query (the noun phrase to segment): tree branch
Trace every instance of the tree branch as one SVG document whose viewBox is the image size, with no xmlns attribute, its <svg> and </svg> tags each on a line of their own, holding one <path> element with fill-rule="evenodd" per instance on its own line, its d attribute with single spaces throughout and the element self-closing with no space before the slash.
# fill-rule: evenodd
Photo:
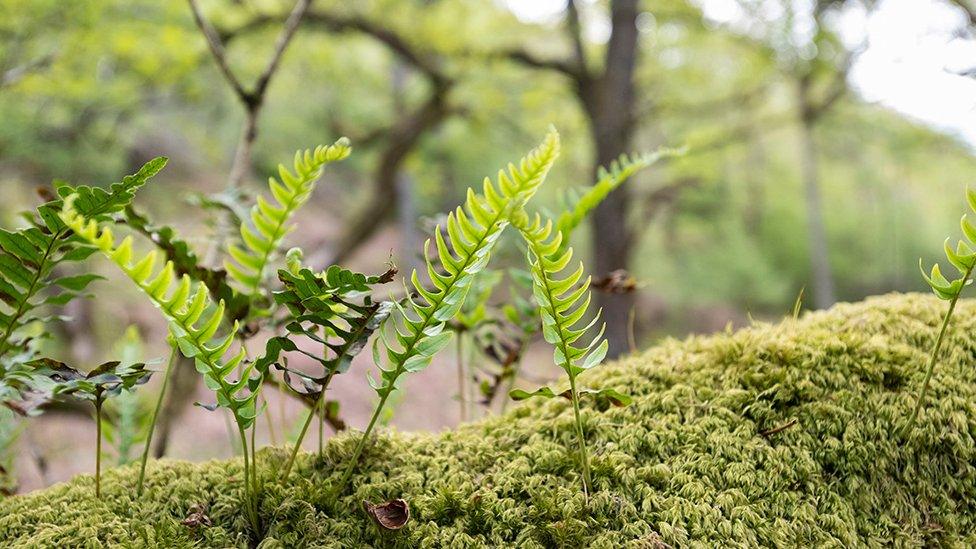
<svg viewBox="0 0 976 549">
<path fill-rule="evenodd" d="M 567 11 L 567 31 L 573 47 L 577 73 L 585 76 L 588 72 L 586 55 L 582 39 L 582 32 L 578 9 L 574 0 L 567 0 L 566 13 Z"/>
<path fill-rule="evenodd" d="M 205 37 L 210 51 L 220 71 L 245 109 L 245 118 L 239 142 L 236 149 L 228 180 L 228 187 L 232 188 L 240 185 L 251 165 L 251 150 L 257 135 L 257 119 L 263 104 L 268 85 L 279 67 L 281 59 L 311 5 L 311 0 L 299 0 L 285 21 L 276 41 L 274 51 L 271 58 L 251 90 L 246 89 L 235 75 L 228 63 L 222 37 L 202 14 L 196 0 L 187 0 L 189 4 L 196 24 Z"/>
<path fill-rule="evenodd" d="M 405 62 L 435 81 L 443 81 L 448 80 L 439 65 L 433 57 L 417 48 L 396 32 L 361 16 L 344 16 L 321 11 L 309 11 L 305 16 L 306 24 L 314 24 L 335 33 L 358 32 L 370 36 L 387 47 Z M 223 31 L 221 35 L 227 41 L 277 22 L 283 18 L 279 15 L 266 14 L 257 16 L 239 27 Z"/>
<path fill-rule="evenodd" d="M 263 98 L 268 84 L 279 66 L 281 58 L 298 29 L 310 6 L 312 0 L 299 0 L 286 20 L 283 28 L 276 40 L 274 53 L 270 61 L 263 72 L 257 80 L 252 93 L 259 98 Z"/>
<path fill-rule="evenodd" d="M 564 60 L 539 58 L 529 52 L 524 50 L 513 49 L 501 51 L 496 55 L 523 65 L 530 68 L 556 71 L 576 81 L 581 80 L 583 76 L 573 64 Z"/>
<path fill-rule="evenodd" d="M 246 102 L 246 98 L 248 94 L 232 71 L 228 63 L 225 50 L 219 36 L 216 31 L 206 18 L 202 14 L 196 0 L 188 0 L 188 1 L 195 23 L 205 38 L 209 49 L 220 71 L 239 99 Z"/>
</svg>

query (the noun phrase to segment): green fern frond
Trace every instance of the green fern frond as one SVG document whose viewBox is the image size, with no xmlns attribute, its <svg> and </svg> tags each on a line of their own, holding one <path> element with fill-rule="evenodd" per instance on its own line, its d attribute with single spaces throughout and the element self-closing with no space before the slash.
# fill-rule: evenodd
<svg viewBox="0 0 976 549">
<path fill-rule="evenodd" d="M 670 149 L 661 149 L 653 153 L 629 156 L 624 153 L 616 160 L 611 163 L 609 169 L 601 166 L 598 170 L 598 180 L 590 187 L 565 210 L 558 217 L 556 221 L 556 227 L 564 238 L 563 247 L 568 246 L 568 238 L 574 229 L 578 227 L 589 213 L 594 209 L 612 192 L 638 172 L 652 165 L 664 157 L 680 154 L 680 150 Z"/>
<path fill-rule="evenodd" d="M 528 246 L 530 268 L 533 281 L 533 294 L 540 308 L 543 335 L 546 341 L 554 346 L 554 362 L 564 370 L 572 380 L 581 372 L 600 363 L 608 351 L 608 342 L 602 338 L 603 329 L 586 345 L 576 344 L 599 319 L 599 313 L 589 320 L 585 320 L 591 299 L 589 290 L 590 278 L 583 279 L 584 268 L 582 262 L 571 272 L 566 273 L 573 256 L 572 247 L 563 247 L 563 237 L 550 220 L 543 221 L 537 213 L 530 223 L 526 215 L 518 224 L 520 232 Z"/>
<path fill-rule="evenodd" d="M 960 275 L 951 281 L 943 275 L 938 263 L 932 266 L 930 274 L 926 274 L 920 258 L 919 267 L 923 277 L 934 293 L 941 299 L 949 302 L 949 307 L 943 318 L 939 334 L 932 348 L 922 387 L 908 422 L 902 432 L 907 435 L 912 429 L 924 402 L 950 321 L 959 298 L 964 288 L 971 283 L 976 263 L 976 228 L 965 213 L 960 220 L 961 229 L 966 240 L 959 240 L 954 250 L 948 237 L 944 242 L 944 250 L 948 260 Z M 966 197 L 970 210 L 976 213 L 976 191 L 967 188 Z"/>
<path fill-rule="evenodd" d="M 49 316 L 47 309 L 64 305 L 83 294 L 88 285 L 101 277 L 91 274 L 59 277 L 57 267 L 62 264 L 82 261 L 94 253 L 94 249 L 74 238 L 59 216 L 64 201 L 55 199 L 39 206 L 36 211 L 24 215 L 30 226 L 14 231 L 0 229 L 0 388 L 9 372 L 16 370 L 22 375 L 30 370 L 21 365 L 35 356 L 34 347 L 24 333 L 29 325 L 57 318 Z M 101 219 L 122 209 L 131 202 L 136 192 L 166 165 L 166 159 L 161 157 L 149 161 L 135 174 L 126 176 L 106 190 L 98 187 L 61 185 L 58 191 L 63 197 L 76 192 L 79 209 L 88 215 Z M 12 376 L 11 383 L 17 383 Z"/>
<path fill-rule="evenodd" d="M 522 159 L 517 167 L 510 163 L 507 173 L 500 169 L 497 185 L 485 178 L 481 195 L 469 188 L 464 206 L 449 214 L 446 224 L 446 237 L 440 225 L 435 228 L 434 237 L 437 254 L 436 261 L 429 257 L 430 240 L 426 240 L 424 248 L 426 267 L 433 289 L 428 289 L 421 283 L 416 269 L 410 277 L 417 297 L 406 296 L 407 306 L 394 302 L 401 315 L 400 327 L 394 324 L 395 346 L 382 337 L 389 365 L 383 367 L 377 339 L 373 347 L 374 363 L 381 369 L 381 381 L 368 380 L 380 398 L 368 425 L 333 492 L 337 494 L 344 488 L 357 464 L 370 434 L 377 422 L 401 375 L 425 369 L 435 354 L 449 342 L 451 332 L 444 330 L 446 323 L 459 313 L 476 275 L 486 267 L 492 248 L 511 219 L 538 190 L 559 153 L 559 135 L 553 127 L 542 143 Z"/>
<path fill-rule="evenodd" d="M 572 248 L 563 245 L 563 236 L 548 218 L 544 223 L 538 214 L 530 221 L 529 216 L 523 212 L 513 221 L 527 243 L 534 298 L 538 304 L 544 339 L 554 346 L 554 362 L 567 373 L 570 385 L 569 393 L 573 406 L 584 493 L 587 498 L 592 484 L 589 465 L 589 459 L 581 417 L 580 392 L 575 381 L 578 374 L 599 364 L 607 354 L 608 343 L 603 337 L 604 326 L 588 344 L 582 345 L 577 344 L 600 318 L 599 311 L 590 321 L 586 320 L 591 298 L 589 290 L 590 278 L 583 279 L 584 268 L 582 263 L 567 273 L 573 254 Z M 514 391 L 510 393 L 513 398 L 536 396 L 554 398 L 557 394 L 545 387 L 532 393 Z"/>
<path fill-rule="evenodd" d="M 400 307 L 402 328 L 395 331 L 397 346 L 386 344 L 386 353 L 391 367 L 382 369 L 382 383 L 370 382 L 382 398 L 393 392 L 397 378 L 405 372 L 420 371 L 428 365 L 432 357 L 448 343 L 450 332 L 443 330 L 446 322 L 457 315 L 477 274 L 485 268 L 491 251 L 513 213 L 519 210 L 537 191 L 558 155 L 560 138 L 555 130 L 551 129 L 544 141 L 521 160 L 518 166 L 510 164 L 507 172 L 499 171 L 497 185 L 485 178 L 481 195 L 469 188 L 464 206 L 449 214 L 444 231 L 439 224 L 433 232 L 437 255 L 433 260 L 429 255 L 430 239 L 425 244 L 426 269 L 433 289 L 426 288 L 415 270 L 410 279 L 418 297 L 409 299 L 407 307 Z"/>
<path fill-rule="evenodd" d="M 348 139 L 341 138 L 330 146 L 319 146 L 314 149 L 296 152 L 294 163 L 294 171 L 290 172 L 284 165 L 279 165 L 279 179 L 269 178 L 269 184 L 272 200 L 259 196 L 250 214 L 250 223 L 242 223 L 240 230 L 242 245 L 231 245 L 228 249 L 231 258 L 225 262 L 225 267 L 240 291 L 246 295 L 254 295 L 258 292 L 282 241 L 294 228 L 289 223 L 296 211 L 307 202 L 326 164 L 347 158 L 351 151 Z"/>
<path fill-rule="evenodd" d="M 168 161 L 167 157 L 157 157 L 144 164 L 136 174 L 128 175 L 123 178 L 121 182 L 113 183 L 108 190 L 98 187 L 60 185 L 57 190 L 60 197 L 64 199 L 69 196 L 75 196 L 74 209 L 87 218 L 101 220 L 107 215 L 120 212 L 131 203 L 135 196 L 136 192 L 165 167 Z M 61 207 L 61 204 L 52 204 L 52 207 Z M 53 208 L 50 213 L 58 213 Z"/>
<path fill-rule="evenodd" d="M 157 273 L 156 266 L 161 252 L 153 250 L 137 261 L 133 259 L 133 238 L 127 236 L 117 247 L 111 228 L 100 227 L 97 221 L 87 219 L 73 208 L 73 195 L 65 199 L 61 218 L 79 237 L 93 245 L 121 269 L 149 298 L 168 320 L 172 334 L 184 355 L 195 360 L 197 370 L 204 376 L 207 386 L 216 393 L 218 404 L 232 411 L 238 424 L 243 428 L 250 426 L 256 415 L 256 397 L 263 373 L 256 371 L 252 363 L 245 363 L 245 350 L 241 348 L 224 359 L 232 345 L 237 323 L 227 335 L 218 337 L 217 333 L 224 320 L 225 305 L 222 301 L 213 308 L 208 290 L 204 285 L 196 283 L 187 275 L 177 278 L 173 262 L 167 261 Z M 230 374 L 243 364 L 238 381 L 229 379 Z"/>
</svg>

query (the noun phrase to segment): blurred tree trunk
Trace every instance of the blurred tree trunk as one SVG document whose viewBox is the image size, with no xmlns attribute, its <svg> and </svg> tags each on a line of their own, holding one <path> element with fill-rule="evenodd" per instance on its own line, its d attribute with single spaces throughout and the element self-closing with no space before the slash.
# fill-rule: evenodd
<svg viewBox="0 0 976 549">
<path fill-rule="evenodd" d="M 812 280 L 814 305 L 821 309 L 829 307 L 836 301 L 833 277 L 829 260 L 829 248 L 824 219 L 819 177 L 818 152 L 814 134 L 816 121 L 822 111 L 810 107 L 809 89 L 810 79 L 805 77 L 798 80 L 798 103 L 800 107 L 800 141 L 801 175 L 803 183 L 808 230 L 808 249 Z"/>
<path fill-rule="evenodd" d="M 611 31 L 602 68 L 596 71 L 588 65 L 576 1 L 566 0 L 566 29 L 572 44 L 572 59 L 541 59 L 524 50 L 517 49 L 504 52 L 508 58 L 532 68 L 557 71 L 570 79 L 587 120 L 594 148 L 593 180 L 600 166 L 607 165 L 624 153 L 630 152 L 636 120 L 634 75 L 638 53 L 638 38 L 637 19 L 639 13 L 638 0 L 613 0 L 610 4 Z M 633 250 L 640 227 L 629 227 L 628 222 L 631 200 L 630 188 L 624 184 L 611 193 L 591 215 L 591 235 L 595 276 L 602 277 L 615 270 L 629 268 Z M 597 293 L 597 304 L 602 307 L 610 346 L 608 356 L 617 357 L 628 350 L 629 314 L 636 300 L 633 293 L 617 294 Z"/>
<path fill-rule="evenodd" d="M 637 59 L 638 32 L 636 23 L 638 12 L 638 0 L 614 0 L 611 4 L 611 17 L 612 29 L 602 73 L 595 76 L 586 71 L 581 48 L 577 48 L 578 63 L 583 71 L 577 85 L 577 92 L 586 112 L 595 149 L 594 182 L 598 167 L 608 165 L 622 154 L 630 151 L 635 123 L 635 86 L 633 78 Z M 628 225 L 629 204 L 632 200 L 629 186 L 621 185 L 592 214 L 591 235 L 595 273 L 600 277 L 615 270 L 630 268 L 635 235 Z M 602 308 L 607 327 L 606 335 L 610 345 L 609 356 L 616 357 L 628 350 L 628 318 L 635 301 L 634 293 L 614 294 L 597 292 L 597 304 Z M 568 12 L 575 34 L 579 37 L 578 20 L 574 3 L 569 1 Z"/>
</svg>

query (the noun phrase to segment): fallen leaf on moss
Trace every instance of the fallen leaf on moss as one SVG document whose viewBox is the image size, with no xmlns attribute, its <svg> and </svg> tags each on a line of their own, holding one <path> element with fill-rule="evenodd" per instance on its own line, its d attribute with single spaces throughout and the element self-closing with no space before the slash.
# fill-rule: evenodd
<svg viewBox="0 0 976 549">
<path fill-rule="evenodd" d="M 207 509 L 205 505 L 201 504 L 195 504 L 190 507 L 188 516 L 180 523 L 191 528 L 196 528 L 202 526 L 208 527 L 212 525 L 212 521 L 206 513 Z"/>
<path fill-rule="evenodd" d="M 374 504 L 364 499 L 363 504 L 364 509 L 373 519 L 377 523 L 383 528 L 387 530 L 399 530 L 409 521 L 410 515 L 409 506 L 405 500 L 401 499 L 397 499 L 380 504 Z"/>
</svg>

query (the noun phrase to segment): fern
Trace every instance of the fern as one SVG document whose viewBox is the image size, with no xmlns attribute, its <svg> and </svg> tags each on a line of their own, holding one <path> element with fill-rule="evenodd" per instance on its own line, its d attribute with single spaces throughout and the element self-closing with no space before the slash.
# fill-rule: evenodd
<svg viewBox="0 0 976 549">
<path fill-rule="evenodd" d="M 67 398 L 76 400 L 92 402 L 95 410 L 96 434 L 96 459 L 95 492 L 96 498 L 100 497 L 101 462 L 102 450 L 103 406 L 108 397 L 119 395 L 124 390 L 131 390 L 136 386 L 146 383 L 151 375 L 144 363 L 124 364 L 118 361 L 107 362 L 85 374 L 63 363 L 49 359 L 40 359 L 29 364 L 44 376 L 47 387 L 34 392 L 38 395 L 33 401 L 31 405 L 39 406 L 48 402 Z"/>
<path fill-rule="evenodd" d="M 563 236 L 548 219 L 544 224 L 537 213 L 532 221 L 524 213 L 515 221 L 527 245 L 533 283 L 533 294 L 539 306 L 544 339 L 554 347 L 554 362 L 566 372 L 570 383 L 570 395 L 573 405 L 579 448 L 579 454 L 583 475 L 584 493 L 588 495 L 591 484 L 588 455 L 582 425 L 576 379 L 580 373 L 597 365 L 602 361 L 608 351 L 608 342 L 602 338 L 603 328 L 588 344 L 582 345 L 577 344 L 599 319 L 599 312 L 590 321 L 586 320 L 591 297 L 589 290 L 590 278 L 582 279 L 584 272 L 582 262 L 572 272 L 566 272 L 572 259 L 572 248 L 563 246 Z M 550 390 L 544 389 L 536 392 L 536 396 L 553 397 L 557 395 Z"/>
<path fill-rule="evenodd" d="M 232 259 L 225 262 L 225 267 L 240 291 L 249 297 L 257 294 L 267 273 L 268 268 L 283 240 L 294 228 L 288 224 L 296 211 L 307 202 L 326 164 L 344 159 L 351 151 L 347 138 L 341 138 L 330 146 L 319 146 L 314 149 L 296 153 L 294 163 L 294 172 L 289 172 L 284 165 L 279 165 L 279 179 L 271 178 L 269 184 L 272 202 L 260 195 L 250 214 L 250 224 L 242 223 L 240 233 L 242 246 L 232 245 L 227 249 Z"/>
<path fill-rule="evenodd" d="M 225 304 L 221 300 L 214 308 L 206 286 L 198 282 L 194 291 L 192 278 L 185 274 L 177 278 L 173 261 L 167 261 L 159 272 L 155 272 L 160 252 L 154 249 L 137 262 L 133 262 L 132 236 L 126 237 L 117 247 L 111 228 L 100 226 L 97 220 L 87 218 L 74 209 L 74 194 L 65 199 L 60 217 L 79 237 L 96 247 L 123 271 L 149 298 L 169 322 L 171 335 L 183 355 L 194 360 L 196 368 L 203 376 L 207 387 L 216 394 L 217 405 L 204 407 L 212 410 L 219 406 L 231 411 L 238 428 L 244 457 L 245 491 L 248 515 L 255 532 L 260 531 L 260 522 L 257 512 L 258 485 L 253 444 L 250 455 L 245 431 L 253 425 L 258 412 L 256 402 L 269 362 L 263 358 L 254 362 L 245 362 L 246 352 L 244 345 L 224 359 L 233 344 L 238 328 L 237 320 L 227 335 L 218 337 L 217 333 L 225 319 Z M 239 376 L 235 381 L 229 377 L 236 370 Z"/>
<path fill-rule="evenodd" d="M 487 266 L 491 251 L 513 213 L 519 211 L 536 192 L 548 173 L 559 152 L 559 135 L 552 128 L 541 144 L 520 161 L 518 167 L 510 164 L 507 173 L 499 171 L 497 185 L 485 177 L 482 195 L 469 188 L 464 206 L 451 213 L 445 221 L 447 237 L 439 224 L 433 233 L 438 256 L 433 260 L 429 256 L 430 240 L 425 243 L 424 252 L 427 271 L 433 290 L 426 289 L 415 270 L 410 277 L 417 298 L 408 297 L 406 308 L 397 303 L 401 321 L 395 332 L 396 345 L 384 340 L 388 367 L 382 367 L 378 349 L 374 347 L 374 357 L 381 372 L 381 381 L 368 379 L 380 398 L 367 427 L 335 490 L 343 489 L 357 463 L 365 443 L 402 374 L 423 370 L 429 364 L 433 356 L 449 343 L 450 331 L 444 331 L 446 323 L 459 312 L 476 275 Z"/>
<path fill-rule="evenodd" d="M 90 274 L 75 276 L 55 277 L 56 267 L 63 264 L 82 261 L 95 252 L 94 248 L 75 238 L 59 216 L 64 201 L 56 199 L 39 206 L 34 214 L 25 216 L 30 226 L 14 231 L 0 229 L 0 303 L 0 373 L 0 402 L 15 398 L 20 388 L 31 377 L 31 370 L 23 364 L 36 357 L 36 346 L 24 332 L 26 327 L 36 322 L 46 322 L 58 318 L 45 315 L 46 309 L 64 305 L 83 294 L 88 285 L 101 277 Z M 88 216 L 102 219 L 121 210 L 130 203 L 136 191 L 148 182 L 167 162 L 161 156 L 145 164 L 136 174 L 127 176 L 107 189 L 85 186 L 72 187 L 62 184 L 57 191 L 63 196 L 75 194 L 79 210 Z"/>
<path fill-rule="evenodd" d="M 935 294 L 941 299 L 949 302 L 949 307 L 943 318 L 940 331 L 931 352 L 922 387 L 915 406 L 903 433 L 908 434 L 914 426 L 928 390 L 932 375 L 953 313 L 962 291 L 971 281 L 976 262 L 976 252 L 973 248 L 976 244 L 976 228 L 964 214 L 959 222 L 966 240 L 959 240 L 954 251 L 949 238 L 944 241 L 944 250 L 949 262 L 959 273 L 959 277 L 950 281 L 942 273 L 938 264 L 933 265 L 928 275 L 922 267 L 921 258 L 918 263 L 923 277 Z M 968 188 L 966 194 L 968 205 L 972 211 L 976 213 L 976 192 Z"/>
<path fill-rule="evenodd" d="M 280 365 L 287 386 L 310 405 L 311 411 L 304 422 L 281 478 L 286 480 L 316 411 L 324 413 L 328 406 L 322 406 L 327 390 L 334 376 L 347 371 L 354 357 L 362 351 L 371 335 L 380 327 L 393 310 L 393 303 L 388 301 L 374 302 L 369 294 L 372 285 L 388 283 L 395 275 L 396 269 L 392 268 L 381 276 L 368 276 L 333 266 L 321 274 L 314 274 L 309 269 L 298 268 L 293 272 L 282 270 L 278 275 L 285 289 L 275 294 L 276 302 L 287 307 L 290 314 L 286 328 L 292 336 L 299 335 L 321 344 L 325 348 L 322 356 L 302 349 L 288 337 L 278 337 L 269 342 L 267 357 L 277 362 L 280 350 L 300 352 L 318 362 L 322 368 L 321 374 L 316 376 Z M 298 377 L 299 387 L 292 385 L 292 376 Z"/>
<path fill-rule="evenodd" d="M 87 219 L 73 208 L 73 197 L 67 197 L 61 216 L 65 223 L 82 238 L 96 247 L 114 263 L 141 289 L 168 320 L 172 334 L 184 355 L 195 360 L 198 371 L 203 374 L 208 387 L 216 393 L 218 403 L 232 412 L 240 428 L 245 429 L 251 426 L 256 415 L 255 401 L 261 378 L 250 379 L 255 370 L 253 363 L 244 363 L 245 352 L 242 347 L 228 359 L 223 359 L 232 345 L 237 323 L 228 335 L 215 337 L 224 319 L 225 306 L 221 301 L 205 320 L 205 314 L 212 304 L 208 290 L 200 283 L 194 291 L 192 279 L 185 274 L 178 281 L 172 261 L 167 261 L 160 271 L 156 273 L 159 251 L 153 250 L 137 262 L 133 261 L 132 237 L 126 237 L 117 247 L 111 228 L 100 227 L 97 221 Z M 229 380 L 230 373 L 243 364 L 238 381 Z"/>
<path fill-rule="evenodd" d="M 598 181 L 588 188 L 582 195 L 570 200 L 570 205 L 556 218 L 556 227 L 563 236 L 563 249 L 568 245 L 568 238 L 574 229 L 578 227 L 589 213 L 593 210 L 610 194 L 636 173 L 652 165 L 664 156 L 671 156 L 680 152 L 672 149 L 662 149 L 657 152 L 630 156 L 624 154 L 610 164 L 609 169 L 601 166 L 598 170 Z"/>
</svg>

